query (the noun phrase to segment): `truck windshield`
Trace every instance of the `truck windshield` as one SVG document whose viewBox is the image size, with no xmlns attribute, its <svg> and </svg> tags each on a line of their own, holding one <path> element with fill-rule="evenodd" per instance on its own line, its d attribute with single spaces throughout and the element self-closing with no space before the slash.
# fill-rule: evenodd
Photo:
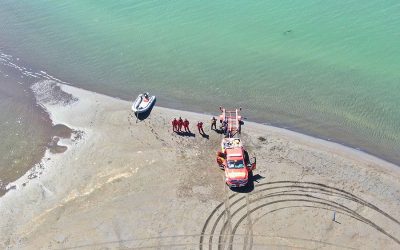
<svg viewBox="0 0 400 250">
<path fill-rule="evenodd" d="M 228 168 L 233 169 L 237 169 L 244 168 L 244 165 L 243 160 L 228 160 L 227 162 Z"/>
</svg>

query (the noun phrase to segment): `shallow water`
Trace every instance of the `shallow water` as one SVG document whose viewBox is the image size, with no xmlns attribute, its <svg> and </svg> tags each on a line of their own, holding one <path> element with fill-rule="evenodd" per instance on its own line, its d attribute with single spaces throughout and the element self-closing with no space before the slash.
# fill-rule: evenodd
<svg viewBox="0 0 400 250">
<path fill-rule="evenodd" d="M 46 112 L 36 105 L 35 99 L 26 82 L 15 72 L 5 71 L 3 67 L 0 67 L 1 74 L 0 75 L 0 136 L 1 140 L 0 147 L 0 196 L 3 194 L 8 183 L 13 181 L 21 176 L 43 157 L 47 145 L 52 136 L 51 131 L 52 124 Z"/>
<path fill-rule="evenodd" d="M 75 85 L 131 100 L 139 91 L 148 90 L 159 96 L 158 105 L 204 112 L 217 112 L 220 105 L 241 106 L 246 117 L 253 120 L 286 127 L 353 146 L 400 164 L 400 109 L 400 46 L 400 3 L 394 0 L 376 1 L 279 1 L 134 1 L 44 1 L 20 1 L 4 0 L 0 7 L 1 38 L 0 45 L 4 52 L 23 59 L 28 64 Z"/>
</svg>

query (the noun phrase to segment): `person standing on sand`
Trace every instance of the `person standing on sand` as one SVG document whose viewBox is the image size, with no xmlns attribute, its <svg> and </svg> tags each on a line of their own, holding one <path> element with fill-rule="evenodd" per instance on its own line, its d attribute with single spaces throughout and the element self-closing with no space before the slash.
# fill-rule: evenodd
<svg viewBox="0 0 400 250">
<path fill-rule="evenodd" d="M 225 119 L 222 123 L 222 127 L 224 135 L 228 134 L 227 133 L 228 128 L 228 124 L 226 120 Z"/>
<path fill-rule="evenodd" d="M 178 124 L 178 132 L 182 132 L 183 121 L 181 117 L 179 117 Z"/>
<path fill-rule="evenodd" d="M 185 132 L 189 132 L 190 134 L 189 124 L 190 124 L 188 120 L 186 118 L 183 123 L 184 128 Z"/>
<path fill-rule="evenodd" d="M 214 117 L 212 117 L 211 122 L 211 130 L 216 130 L 216 123 L 217 119 Z"/>
<path fill-rule="evenodd" d="M 176 118 L 174 118 L 172 122 L 173 130 L 173 132 L 177 131 L 178 122 Z"/>
<path fill-rule="evenodd" d="M 203 125 L 203 123 L 199 121 L 197 124 L 197 127 L 200 134 L 204 134 Z"/>
</svg>

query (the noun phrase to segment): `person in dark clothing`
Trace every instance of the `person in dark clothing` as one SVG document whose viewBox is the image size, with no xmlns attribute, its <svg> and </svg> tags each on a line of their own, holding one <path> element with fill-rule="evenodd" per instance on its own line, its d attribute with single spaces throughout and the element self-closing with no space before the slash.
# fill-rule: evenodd
<svg viewBox="0 0 400 250">
<path fill-rule="evenodd" d="M 226 120 L 224 120 L 222 124 L 223 131 L 225 135 L 227 135 L 228 129 L 228 124 Z"/>
<path fill-rule="evenodd" d="M 178 132 L 182 132 L 183 121 L 181 117 L 179 117 L 178 122 Z"/>
<path fill-rule="evenodd" d="M 203 123 L 202 122 L 198 122 L 197 125 L 198 130 L 200 134 L 204 134 L 203 125 Z"/>
<path fill-rule="evenodd" d="M 241 127 L 244 123 L 241 119 L 239 122 L 238 133 L 241 134 Z"/>
<path fill-rule="evenodd" d="M 216 130 L 216 123 L 217 119 L 214 117 L 212 117 L 211 122 L 211 130 Z"/>
<path fill-rule="evenodd" d="M 178 122 L 176 118 L 175 118 L 172 120 L 173 132 L 177 131 Z"/>
<path fill-rule="evenodd" d="M 190 124 L 188 120 L 186 118 L 183 122 L 183 125 L 185 132 L 189 132 L 190 134 L 189 124 Z"/>
</svg>

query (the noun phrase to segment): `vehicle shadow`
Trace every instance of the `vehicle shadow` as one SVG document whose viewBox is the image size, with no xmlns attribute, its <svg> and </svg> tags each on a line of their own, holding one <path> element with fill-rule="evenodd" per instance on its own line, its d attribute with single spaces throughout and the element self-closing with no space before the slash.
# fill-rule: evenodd
<svg viewBox="0 0 400 250">
<path fill-rule="evenodd" d="M 136 116 L 137 120 L 142 121 L 148 118 L 157 100 L 155 99 L 154 101 L 146 112 L 140 113 L 135 113 L 135 118 Z"/>
<path fill-rule="evenodd" d="M 241 193 L 249 193 L 253 191 L 254 189 L 254 182 L 260 183 L 259 182 L 259 180 L 266 178 L 258 174 L 254 175 L 253 174 L 252 170 L 249 174 L 249 180 L 246 186 L 242 187 L 233 187 L 229 188 L 234 192 Z"/>
</svg>

